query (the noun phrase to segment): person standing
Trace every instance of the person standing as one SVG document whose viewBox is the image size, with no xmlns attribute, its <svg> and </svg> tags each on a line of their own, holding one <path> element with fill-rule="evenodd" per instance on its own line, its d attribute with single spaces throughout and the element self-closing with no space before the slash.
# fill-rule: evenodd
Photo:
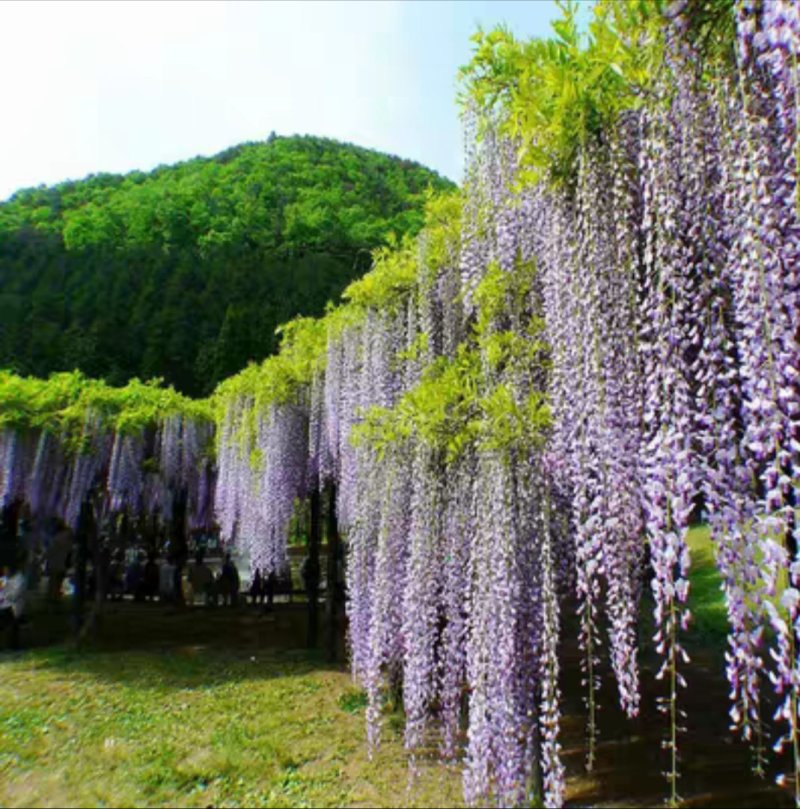
<svg viewBox="0 0 800 809">
<path fill-rule="evenodd" d="M 213 575 L 211 569 L 204 563 L 203 551 L 198 551 L 195 558 L 195 562 L 189 569 L 188 577 L 195 599 L 198 595 L 202 595 L 207 606 L 211 600 L 211 585 L 213 581 Z"/>
<path fill-rule="evenodd" d="M 144 572 L 141 554 L 135 553 L 124 574 L 124 593 L 130 594 L 136 602 L 144 600 Z"/>
<path fill-rule="evenodd" d="M 24 613 L 27 584 L 21 565 L 16 563 L 7 569 L 4 576 L 0 577 L 0 626 L 5 626 L 7 630 L 8 646 L 13 649 L 18 649 L 20 645 L 19 628 Z"/>
<path fill-rule="evenodd" d="M 251 603 L 254 607 L 259 601 L 263 606 L 264 596 L 264 589 L 260 569 L 256 568 L 252 579 L 249 592 L 251 600 Z"/>
<path fill-rule="evenodd" d="M 239 591 L 240 587 L 240 579 L 238 571 L 232 560 L 231 553 L 226 553 L 220 577 L 220 592 L 223 598 L 223 603 L 227 604 L 229 598 L 231 606 L 236 606 L 238 602 Z"/>
<path fill-rule="evenodd" d="M 122 551 L 118 549 L 113 553 L 109 571 L 108 595 L 111 600 L 122 600 L 125 590 L 124 579 L 125 573 L 124 568 Z"/>
<path fill-rule="evenodd" d="M 160 572 L 155 552 L 151 552 L 145 565 L 143 577 L 143 589 L 144 597 L 149 600 L 154 600 L 159 593 L 160 579 Z"/>
<path fill-rule="evenodd" d="M 159 592 L 160 600 L 164 603 L 171 603 L 175 601 L 175 566 L 171 555 L 160 568 L 159 577 Z"/>
<path fill-rule="evenodd" d="M 266 596 L 266 604 L 264 607 L 264 612 L 270 612 L 273 610 L 274 598 L 277 579 L 275 571 L 273 569 L 268 575 L 263 578 L 262 591 L 262 604 L 263 602 L 263 597 Z"/>
<path fill-rule="evenodd" d="M 66 574 L 68 557 L 72 548 L 73 538 L 71 530 L 62 522 L 56 519 L 51 526 L 55 529 L 50 538 L 47 549 L 46 556 L 48 579 L 47 593 L 48 601 L 54 603 L 60 600 L 63 583 Z"/>
</svg>

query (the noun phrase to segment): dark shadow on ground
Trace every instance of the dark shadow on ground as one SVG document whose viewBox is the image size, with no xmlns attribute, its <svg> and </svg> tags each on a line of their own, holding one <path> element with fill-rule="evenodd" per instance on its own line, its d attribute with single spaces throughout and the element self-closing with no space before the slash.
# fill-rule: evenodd
<svg viewBox="0 0 800 809">
<path fill-rule="evenodd" d="M 328 663 L 323 648 L 307 649 L 307 608 L 305 604 L 277 604 L 273 611 L 266 613 L 260 608 L 248 605 L 233 607 L 178 607 L 153 603 L 107 602 L 90 637 L 77 649 L 72 639 L 68 603 L 47 609 L 42 606 L 34 610 L 23 633 L 24 649 L 19 652 L 0 651 L 0 671 L 4 660 L 27 658 L 32 666 L 63 669 L 65 673 L 81 671 L 108 681 L 145 688 L 174 689 L 208 686 L 244 679 L 260 679 L 320 670 L 343 670 L 345 663 Z M 327 628 L 321 610 L 320 639 L 324 639 Z M 345 661 L 343 636 L 339 642 L 339 661 Z"/>
<path fill-rule="evenodd" d="M 579 651 L 576 643 L 564 643 L 562 686 L 564 692 L 563 751 L 569 781 L 568 806 L 625 807 L 663 806 L 669 789 L 663 773 L 668 768 L 668 752 L 660 746 L 667 733 L 667 718 L 657 711 L 657 697 L 667 694 L 665 682 L 654 679 L 660 665 L 653 648 L 652 605 L 647 598 L 641 607 L 640 654 L 642 693 L 640 716 L 630 721 L 619 708 L 616 683 L 605 665 L 600 692 L 599 733 L 596 765 L 592 773 L 586 774 L 586 713 L 583 703 Z M 688 685 L 679 692 L 679 705 L 686 711 L 685 732 L 679 736 L 680 776 L 678 787 L 682 807 L 792 807 L 794 803 L 789 793 L 775 784 L 775 776 L 789 765 L 787 760 L 776 762 L 771 750 L 773 738 L 765 740 L 771 764 L 764 779 L 753 774 L 751 749 L 730 729 L 728 689 L 724 666 L 725 636 L 694 625 L 686 635 L 686 647 L 692 659 L 681 668 Z M 568 616 L 564 637 L 577 638 L 577 627 Z M 775 709 L 769 704 L 763 714 L 770 717 Z M 765 692 L 771 691 L 767 682 Z"/>
</svg>

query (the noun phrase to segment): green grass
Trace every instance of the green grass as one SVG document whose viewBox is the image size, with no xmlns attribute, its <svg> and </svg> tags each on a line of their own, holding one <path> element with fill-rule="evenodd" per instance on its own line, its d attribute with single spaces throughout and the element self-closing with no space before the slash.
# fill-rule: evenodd
<svg viewBox="0 0 800 809">
<path fill-rule="evenodd" d="M 721 588 L 721 579 L 716 565 L 714 547 L 708 525 L 697 525 L 689 530 L 687 540 L 691 555 L 689 607 L 693 617 L 692 628 L 693 639 L 712 644 L 723 644 L 728 632 L 728 621 L 724 594 Z"/>
<path fill-rule="evenodd" d="M 383 744 L 370 761 L 365 740 L 365 696 L 342 667 L 328 666 L 320 655 L 301 648 L 305 634 L 305 609 L 285 606 L 266 618 L 250 610 L 168 610 L 156 605 L 109 605 L 93 649 L 79 652 L 62 643 L 68 616 L 37 617 L 25 640 L 38 646 L 18 654 L 0 652 L 0 806 L 398 806 L 461 806 L 460 769 L 437 763 L 433 751 L 410 790 L 399 712 L 385 716 Z M 727 742 L 727 695 L 721 658 L 727 632 L 726 611 L 708 528 L 700 525 L 688 533 L 692 556 L 690 600 L 693 622 L 685 638 L 693 660 L 684 669 L 691 686 L 694 752 L 686 762 L 685 793 L 704 794 L 710 805 L 763 805 L 765 786 L 750 784 L 746 750 Z M 583 772 L 585 718 L 576 650 L 566 643 L 562 681 L 565 694 L 564 739 L 570 800 L 582 804 L 646 806 L 661 798 L 660 762 L 652 760 L 662 733 L 661 718 L 654 713 L 653 678 L 645 674 L 644 716 L 635 729 L 607 704 L 602 749 L 610 760 L 590 784 Z M 652 637 L 652 608 L 647 598 L 642 606 L 643 638 Z M 707 763 L 699 759 L 701 749 L 715 751 Z"/>
<path fill-rule="evenodd" d="M 710 644 L 724 644 L 729 628 L 724 594 L 721 587 L 722 581 L 715 560 L 715 550 L 708 525 L 696 525 L 689 530 L 687 539 L 691 555 L 689 606 L 693 616 L 693 633 L 698 639 Z M 782 570 L 779 574 L 775 594 L 768 599 L 778 607 L 782 594 L 788 583 L 787 572 Z"/>
<path fill-rule="evenodd" d="M 208 646 L 155 646 L 119 651 L 111 640 L 96 651 L 78 653 L 63 647 L 35 650 L 16 655 L 0 654 L 0 806 L 142 806 L 146 805 L 215 806 L 432 806 L 461 804 L 459 773 L 431 761 L 410 790 L 401 738 L 392 722 L 386 722 L 385 742 L 371 761 L 367 755 L 364 724 L 364 699 L 346 672 L 325 665 L 318 655 L 299 650 L 212 648 Z M 158 620 L 159 611 L 139 611 L 145 621 Z M 197 611 L 184 620 L 203 620 Z M 121 614 L 114 620 L 131 620 L 131 615 Z"/>
</svg>

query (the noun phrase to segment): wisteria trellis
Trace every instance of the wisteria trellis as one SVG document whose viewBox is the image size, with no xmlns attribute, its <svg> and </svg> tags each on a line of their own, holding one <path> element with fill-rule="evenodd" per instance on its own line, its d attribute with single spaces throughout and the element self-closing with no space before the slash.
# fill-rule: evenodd
<svg viewBox="0 0 800 809">
<path fill-rule="evenodd" d="M 652 587 L 668 727 L 670 801 L 677 802 L 678 740 L 690 559 L 685 535 L 699 503 L 704 503 L 714 538 L 731 624 L 728 664 L 734 722 L 747 738 L 761 738 L 761 682 L 767 675 L 786 699 L 777 716 L 798 756 L 796 594 L 796 496 L 799 441 L 796 102 L 799 20 L 796 5 L 777 0 L 738 5 L 738 75 L 709 80 L 696 69 L 679 2 L 671 10 L 662 75 L 653 87 L 651 102 L 628 112 L 578 151 L 575 183 L 558 188 L 516 183 L 516 149 L 483 122 L 480 140 L 474 110 L 468 111 L 468 164 L 460 236 L 446 260 L 429 267 L 421 238 L 419 284 L 408 289 L 391 312 L 371 308 L 360 323 L 337 333 L 328 344 L 327 367 L 315 375 L 312 466 L 337 479 L 349 547 L 348 602 L 353 670 L 368 690 L 369 744 L 378 744 L 383 688 L 402 684 L 410 755 L 438 728 L 444 756 L 457 755 L 461 708 L 466 709 L 465 794 L 469 802 L 523 803 L 542 769 L 546 803 L 559 805 L 564 789 L 558 744 L 558 609 L 571 588 L 579 617 L 589 724 L 587 765 L 593 764 L 599 666 L 606 646 L 623 710 L 635 716 L 640 703 L 636 624 L 643 583 Z M 451 457 L 422 429 L 405 432 L 380 452 L 347 439 L 371 406 L 403 411 L 420 382 L 420 371 L 440 357 L 453 362 L 481 320 L 481 282 L 497 270 L 510 275 L 534 273 L 524 306 L 491 314 L 476 342 L 480 387 L 507 390 L 516 405 L 537 388 L 549 394 L 553 422 L 535 447 L 493 446 L 478 431 Z M 513 333 L 533 340 L 530 324 L 541 317 L 551 357 L 546 374 L 517 357 L 497 369 L 488 336 Z M 791 579 L 776 607 L 769 599 L 786 567 Z M 762 650 L 768 620 L 775 633 L 775 651 Z M 653 573 L 642 577 L 646 544 Z M 424 357 L 412 351 L 426 334 Z"/>
</svg>

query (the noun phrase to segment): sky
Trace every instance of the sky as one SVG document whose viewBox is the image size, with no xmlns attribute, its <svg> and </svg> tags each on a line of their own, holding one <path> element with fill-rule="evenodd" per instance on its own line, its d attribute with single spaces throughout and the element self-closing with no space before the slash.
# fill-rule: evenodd
<svg viewBox="0 0 800 809">
<path fill-rule="evenodd" d="M 201 155 L 211 155 L 244 141 L 263 140 L 274 130 L 279 136 L 305 133 L 330 137 L 416 160 L 458 182 L 462 169 L 462 140 L 456 97 L 458 67 L 469 61 L 473 31 L 505 23 L 520 37 L 547 35 L 558 10 L 552 0 L 419 0 L 252 2 L 135 1 L 37 2 L 3 0 L 0 11 L 0 201 L 20 188 L 80 178 L 92 173 L 144 170 Z"/>
</svg>

